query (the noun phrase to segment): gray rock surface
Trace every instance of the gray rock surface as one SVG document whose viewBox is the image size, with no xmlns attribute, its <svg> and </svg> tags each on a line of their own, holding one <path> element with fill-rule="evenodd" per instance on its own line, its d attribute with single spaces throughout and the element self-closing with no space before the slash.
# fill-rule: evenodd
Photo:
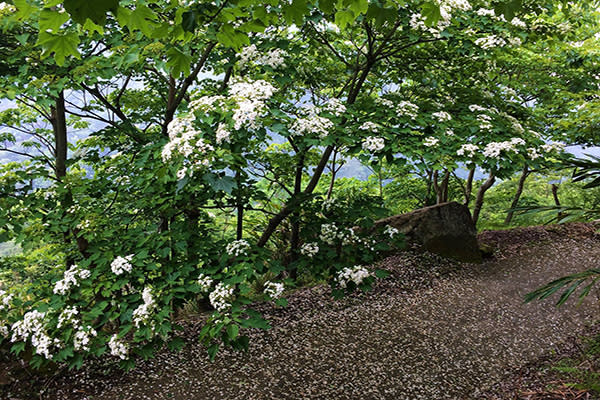
<svg viewBox="0 0 600 400">
<path fill-rule="evenodd" d="M 482 262 L 482 256 L 477 241 L 477 232 L 469 211 L 468 207 L 456 202 L 449 202 L 416 210 L 412 212 L 383 219 L 376 222 L 376 226 L 389 225 L 396 228 L 407 237 L 408 241 L 422 246 L 427 251 L 464 262 Z"/>
</svg>

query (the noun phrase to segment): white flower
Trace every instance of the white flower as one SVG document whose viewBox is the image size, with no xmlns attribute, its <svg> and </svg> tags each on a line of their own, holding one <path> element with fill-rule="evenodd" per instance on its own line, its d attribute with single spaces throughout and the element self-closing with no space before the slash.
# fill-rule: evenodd
<svg viewBox="0 0 600 400">
<path fill-rule="evenodd" d="M 357 265 L 351 268 L 347 267 L 342 270 L 338 272 L 336 280 L 341 288 L 346 288 L 348 283 L 353 282 L 357 286 L 361 284 L 366 278 L 370 276 L 369 272 L 366 268 Z"/>
<path fill-rule="evenodd" d="M 15 342 L 19 340 L 25 341 L 30 340 L 32 345 L 35 349 L 36 354 L 41 355 L 48 359 L 52 359 L 51 349 L 58 346 L 61 342 L 57 339 L 53 339 L 47 334 L 44 322 L 46 314 L 37 310 L 33 310 L 28 312 L 23 316 L 23 320 L 20 320 L 14 323 L 11 328 L 12 335 L 11 342 Z"/>
<path fill-rule="evenodd" d="M 501 151 L 511 151 L 515 153 L 518 153 L 517 145 L 525 145 L 525 140 L 518 138 L 514 138 L 509 141 L 499 142 L 492 142 L 487 145 L 486 146 L 483 152 L 484 157 L 494 158 L 499 159 Z"/>
<path fill-rule="evenodd" d="M 364 122 L 359 128 L 359 129 L 369 131 L 375 133 L 379 132 L 378 131 L 378 125 L 372 122 L 368 121 L 366 122 Z"/>
<path fill-rule="evenodd" d="M 111 268 L 112 272 L 116 275 L 120 275 L 126 272 L 128 273 L 132 271 L 132 264 L 130 263 L 134 255 L 131 254 L 125 257 L 118 256 L 111 264 Z"/>
<path fill-rule="evenodd" d="M 226 250 L 229 255 L 237 257 L 241 255 L 245 256 L 247 255 L 247 251 L 250 247 L 250 245 L 247 241 L 242 239 L 243 240 L 237 240 L 232 242 L 227 245 Z"/>
<path fill-rule="evenodd" d="M 439 143 L 439 139 L 432 136 L 428 136 L 423 142 L 424 146 L 431 147 L 435 146 Z"/>
<path fill-rule="evenodd" d="M 363 142 L 362 147 L 365 150 L 373 153 L 378 152 L 384 149 L 385 147 L 385 142 L 384 138 L 378 137 L 371 137 L 371 136 L 366 138 L 365 142 Z"/>
<path fill-rule="evenodd" d="M 388 236 L 391 238 L 389 239 L 391 239 L 399 233 L 399 230 L 396 228 L 390 225 L 387 225 L 383 233 Z"/>
<path fill-rule="evenodd" d="M 5 309 L 9 309 L 12 299 L 13 301 L 14 296 L 13 294 L 9 294 L 5 291 L 4 290 L 0 290 L 0 311 L 4 310 Z"/>
<path fill-rule="evenodd" d="M 474 104 L 470 105 L 468 106 L 470 107 L 468 107 L 471 112 L 484 112 L 488 111 L 488 109 L 484 107 Z"/>
<path fill-rule="evenodd" d="M 528 28 L 527 27 L 527 24 L 523 21 L 518 18 L 519 17 L 514 17 L 511 21 L 510 23 L 514 26 L 517 27 L 524 29 Z"/>
<path fill-rule="evenodd" d="M 451 115 L 447 112 L 443 111 L 437 111 L 439 112 L 432 113 L 432 116 L 440 122 L 446 122 L 451 120 L 452 119 Z"/>
<path fill-rule="evenodd" d="M 318 244 L 313 242 L 314 243 L 306 243 L 301 246 L 300 251 L 301 254 L 306 256 L 310 258 L 314 257 L 319 251 L 319 249 Z"/>
<path fill-rule="evenodd" d="M 343 103 L 343 102 L 336 98 L 332 98 L 328 100 L 328 102 L 323 106 L 323 110 L 332 114 L 339 117 L 340 116 L 346 111 L 346 107 Z"/>
<path fill-rule="evenodd" d="M 145 287 L 142 293 L 143 304 L 139 305 L 133 312 L 132 317 L 134 323 L 137 328 L 144 324 L 149 325 L 152 330 L 154 330 L 154 324 L 151 318 L 156 305 L 153 297 L 151 291 L 151 287 Z"/>
<path fill-rule="evenodd" d="M 494 35 L 490 35 L 478 39 L 474 42 L 475 44 L 485 50 L 487 50 L 496 47 L 501 47 L 505 46 L 507 42 L 502 38 L 498 36 Z"/>
<path fill-rule="evenodd" d="M 461 156 L 465 156 L 465 155 L 470 158 L 473 158 L 478 150 L 479 150 L 479 146 L 472 144 L 463 144 L 459 150 L 457 150 L 457 155 Z"/>
<path fill-rule="evenodd" d="M 77 265 L 73 265 L 63 274 L 63 279 L 56 282 L 53 291 L 53 293 L 61 295 L 65 295 L 72 287 L 76 287 L 80 285 L 80 281 L 76 278 L 84 279 L 88 279 L 91 274 L 89 270 L 84 269 L 80 269 Z"/>
<path fill-rule="evenodd" d="M 85 329 L 81 329 L 76 332 L 74 337 L 73 344 L 76 351 L 80 350 L 89 351 L 90 349 L 89 344 L 92 337 L 97 337 L 97 332 L 92 327 L 88 325 Z"/>
<path fill-rule="evenodd" d="M 280 297 L 284 290 L 284 284 L 282 283 L 276 283 L 268 281 L 265 283 L 264 294 L 265 294 L 270 297 L 270 298 L 275 299 Z"/>
<path fill-rule="evenodd" d="M 213 281 L 210 277 L 201 273 L 198 277 L 197 281 L 200 287 L 202 292 L 206 292 L 211 288 Z"/>
<path fill-rule="evenodd" d="M 220 144 L 223 142 L 230 142 L 230 132 L 226 129 L 226 125 L 222 123 L 220 123 L 216 131 L 216 142 Z"/>
<path fill-rule="evenodd" d="M 177 171 L 176 175 L 178 180 L 181 180 L 185 178 L 187 174 L 188 168 L 186 167 L 184 167 Z"/>
<path fill-rule="evenodd" d="M 493 129 L 493 125 L 491 122 L 492 118 L 489 115 L 485 114 L 480 114 L 476 117 L 479 123 L 479 128 L 482 130 L 488 130 L 488 131 Z"/>
<path fill-rule="evenodd" d="M 80 313 L 76 307 L 66 307 L 61 313 L 58 318 L 57 328 L 60 328 L 69 324 L 76 328 L 79 326 L 79 321 L 76 316 Z"/>
<path fill-rule="evenodd" d="M 356 234 L 353 229 L 349 228 L 341 228 L 335 225 L 335 223 L 328 224 L 323 224 L 321 227 L 320 239 L 326 243 L 332 246 L 337 245 L 341 241 L 343 245 L 347 245 L 351 244 L 357 240 Z"/>
<path fill-rule="evenodd" d="M 382 105 L 388 108 L 394 108 L 394 104 L 393 101 L 390 100 L 385 98 L 379 97 L 375 99 L 375 103 L 381 105 Z"/>
<path fill-rule="evenodd" d="M 527 151 L 528 155 L 531 160 L 534 160 L 540 157 L 541 157 L 536 148 L 528 148 Z"/>
<path fill-rule="evenodd" d="M 419 107 L 416 105 L 410 102 L 406 101 L 400 101 L 396 109 L 396 111 L 399 115 L 406 116 L 412 119 L 415 119 L 418 115 Z"/>
<path fill-rule="evenodd" d="M 111 338 L 108 343 L 111 355 L 116 356 L 125 361 L 128 357 L 129 348 L 126 344 L 118 339 L 118 335 L 114 334 Z"/>
<path fill-rule="evenodd" d="M 324 117 L 319 116 L 315 114 L 312 114 L 305 118 L 297 118 L 292 124 L 290 128 L 292 134 L 297 135 L 315 134 L 321 138 L 327 137 L 329 131 L 333 128 L 334 125 L 332 121 Z"/>
<path fill-rule="evenodd" d="M 240 66 L 243 68 L 252 63 L 259 65 L 265 65 L 275 69 L 285 65 L 285 58 L 288 54 L 282 49 L 278 48 L 265 51 L 259 51 L 254 43 L 242 50 L 240 57 Z"/>
<path fill-rule="evenodd" d="M 233 294 L 234 288 L 219 281 L 214 290 L 209 294 L 209 300 L 211 304 L 217 311 L 221 312 L 225 311 L 231 307 L 231 302 L 233 298 Z"/>
</svg>

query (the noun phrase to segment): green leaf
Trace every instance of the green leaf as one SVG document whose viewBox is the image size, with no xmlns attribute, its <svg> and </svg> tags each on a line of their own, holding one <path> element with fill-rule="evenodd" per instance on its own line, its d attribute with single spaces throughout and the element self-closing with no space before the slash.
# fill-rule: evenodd
<svg viewBox="0 0 600 400">
<path fill-rule="evenodd" d="M 238 336 L 239 330 L 239 326 L 236 324 L 230 324 L 229 326 L 228 324 L 226 331 L 227 331 L 227 335 L 231 341 L 232 340 L 234 339 Z"/>
<path fill-rule="evenodd" d="M 378 278 L 383 279 L 389 276 L 390 274 L 390 272 L 385 270 L 379 269 L 378 268 L 375 272 L 375 276 Z"/>
<path fill-rule="evenodd" d="M 275 301 L 275 304 L 281 307 L 287 307 L 288 303 L 288 300 L 285 298 L 280 298 Z"/>
<path fill-rule="evenodd" d="M 187 32 L 194 32 L 197 26 L 196 17 L 196 13 L 192 10 L 188 11 L 187 11 L 182 14 L 182 28 Z"/>
<path fill-rule="evenodd" d="M 334 10 L 335 0 L 319 0 L 318 5 L 319 7 L 324 13 L 329 14 L 333 12 Z"/>
<path fill-rule="evenodd" d="M 368 9 L 369 5 L 369 4 L 368 0 L 353 0 L 349 5 L 348 7 L 354 14 L 358 16 L 359 14 L 366 13 Z"/>
<path fill-rule="evenodd" d="M 425 3 L 422 7 L 422 14 L 425 18 L 425 22 L 427 26 L 431 26 L 436 25 L 441 18 L 440 5 L 433 3 Z"/>
<path fill-rule="evenodd" d="M 69 14 L 51 10 L 47 9 L 43 9 L 40 13 L 39 20 L 39 31 L 45 31 L 49 30 L 53 32 L 58 32 L 60 27 L 69 20 Z"/>
<path fill-rule="evenodd" d="M 72 33 L 61 35 L 54 34 L 47 32 L 40 32 L 39 35 L 37 45 L 42 47 L 42 57 L 47 57 L 51 54 L 53 54 L 57 64 L 61 67 L 63 65 L 67 56 L 73 56 L 80 59 L 80 55 L 77 48 L 80 42 L 80 40 L 76 33 Z"/>
<path fill-rule="evenodd" d="M 211 362 L 214 361 L 215 358 L 220 346 L 219 344 L 215 343 L 216 344 L 212 344 L 207 350 L 209 357 L 209 358 Z"/>
<path fill-rule="evenodd" d="M 13 3 L 17 10 L 14 16 L 20 21 L 31 17 L 31 15 L 37 11 L 37 7 L 30 5 L 27 0 L 14 0 Z"/>
<path fill-rule="evenodd" d="M 178 49 L 173 47 L 167 51 L 167 65 L 173 77 L 177 78 L 181 76 L 181 74 L 188 76 L 190 72 L 190 66 L 192 61 L 191 56 L 184 53 Z"/>
<path fill-rule="evenodd" d="M 70 0 L 64 0 L 63 4 L 66 10 L 76 22 L 83 25 L 88 18 L 90 20 L 95 24 L 102 26 L 105 24 L 108 11 L 115 13 L 119 5 L 119 0 L 96 0 L 92 1 Z"/>
<path fill-rule="evenodd" d="M 335 13 L 335 23 L 342 29 L 343 29 L 356 18 L 353 12 L 348 10 L 341 10 Z"/>
<path fill-rule="evenodd" d="M 168 348 L 172 351 L 178 352 L 185 346 L 185 342 L 183 338 L 179 337 L 173 337 L 167 344 Z"/>
<path fill-rule="evenodd" d="M 126 26 L 131 30 L 138 30 L 148 37 L 151 37 L 152 33 L 152 30 L 155 26 L 154 22 L 156 19 L 156 15 L 151 9 L 144 5 L 137 5 L 135 9 L 131 11 L 127 18 Z"/>
<path fill-rule="evenodd" d="M 210 173 L 208 173 L 203 176 L 203 178 L 211 187 L 215 191 L 222 191 L 228 194 L 231 194 L 233 190 L 237 187 L 237 185 L 233 177 L 228 176 L 224 176 L 220 177 L 217 175 Z"/>
</svg>

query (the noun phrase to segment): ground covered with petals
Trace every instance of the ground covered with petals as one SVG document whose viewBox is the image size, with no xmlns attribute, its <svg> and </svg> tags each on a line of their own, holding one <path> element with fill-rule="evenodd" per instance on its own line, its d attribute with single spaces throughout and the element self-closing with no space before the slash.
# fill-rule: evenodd
<svg viewBox="0 0 600 400">
<path fill-rule="evenodd" d="M 523 304 L 525 294 L 560 276 L 593 267 L 600 257 L 600 240 L 591 225 L 575 224 L 566 226 L 485 232 L 479 236 L 492 255 L 481 265 L 461 264 L 412 250 L 385 258 L 378 267 L 391 271 L 390 277 L 377 283 L 372 293 L 354 295 L 338 301 L 331 299 L 329 288 L 322 286 L 301 289 L 289 295 L 288 308 L 277 308 L 269 304 L 260 305 L 272 322 L 272 330 L 250 332 L 251 344 L 248 353 L 221 351 L 213 364 L 208 361 L 205 350 L 192 340 L 199 324 L 189 323 L 189 345 L 179 353 L 164 352 L 154 359 L 140 362 L 138 369 L 122 374 L 112 366 L 98 362 L 79 371 L 65 371 L 49 376 L 20 374 L 17 383 L 10 374 L 14 367 L 1 374 L 0 397 L 13 399 L 41 398 L 46 399 L 354 399 L 472 399 L 555 398 L 551 397 L 526 397 L 535 392 L 539 394 L 548 386 L 539 382 L 556 378 L 538 371 L 545 361 L 571 350 L 579 335 L 597 330 L 594 322 L 600 311 L 597 295 L 593 293 L 577 308 L 573 300 L 557 310 L 552 301 Z M 533 371 L 526 380 L 522 380 L 525 371 Z"/>
</svg>

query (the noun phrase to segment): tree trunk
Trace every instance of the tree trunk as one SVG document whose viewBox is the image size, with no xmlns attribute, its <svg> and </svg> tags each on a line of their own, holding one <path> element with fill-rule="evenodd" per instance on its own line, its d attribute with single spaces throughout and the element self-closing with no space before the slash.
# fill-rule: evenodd
<svg viewBox="0 0 600 400">
<path fill-rule="evenodd" d="M 514 210 L 518 205 L 518 203 L 523 191 L 525 182 L 530 173 L 527 165 L 525 165 L 522 171 L 522 173 L 518 183 L 517 189 L 510 207 L 510 209 L 507 214 L 506 218 L 504 222 L 507 226 L 510 224 L 514 215 Z"/>
<path fill-rule="evenodd" d="M 483 183 L 479 190 L 477 194 L 472 216 L 474 224 L 476 225 L 483 205 L 485 192 L 495 183 L 495 176 L 493 172 L 490 172 L 488 179 Z"/>
<path fill-rule="evenodd" d="M 472 192 L 472 186 L 475 172 L 475 168 L 471 168 L 469 171 L 469 174 L 467 178 L 465 190 L 464 194 L 465 198 L 464 201 L 464 205 L 467 206 L 469 205 Z"/>
<path fill-rule="evenodd" d="M 441 183 L 438 182 L 439 177 L 437 169 L 433 174 L 433 186 L 436 193 L 436 204 L 440 204 L 448 201 L 448 186 L 450 174 L 450 170 L 444 169 L 444 177 Z"/>
<path fill-rule="evenodd" d="M 66 175 L 66 167 L 68 146 L 67 133 L 66 116 L 64 95 L 64 91 L 60 91 L 59 95 L 55 100 L 55 104 L 51 108 L 51 122 L 54 134 L 55 156 L 55 173 L 56 177 L 60 182 Z"/>
<path fill-rule="evenodd" d="M 336 177 L 337 172 L 336 165 L 336 160 L 338 152 L 336 148 L 333 153 L 331 172 L 332 174 L 329 187 L 327 193 L 326 197 L 328 200 L 331 199 Z"/>
<path fill-rule="evenodd" d="M 552 193 L 555 205 L 558 207 L 562 206 L 561 205 L 558 195 L 558 191 L 559 185 L 555 184 L 552 184 Z M 560 212 L 557 215 L 557 221 L 559 221 L 563 219 L 564 218 L 564 214 Z"/>
<path fill-rule="evenodd" d="M 243 237 L 243 229 L 244 207 L 242 187 L 241 182 L 242 184 L 241 174 L 239 170 L 238 170 L 235 177 L 237 185 L 236 202 L 237 213 L 236 236 L 236 240 L 241 240 Z"/>
<path fill-rule="evenodd" d="M 290 247 L 291 259 L 296 260 L 299 247 L 300 239 L 300 214 L 297 209 L 293 214 L 292 223 L 292 233 Z M 302 178 L 304 167 L 305 157 L 305 153 L 301 152 L 298 157 L 295 174 L 294 191 L 294 196 L 300 195 L 302 188 Z"/>
</svg>

